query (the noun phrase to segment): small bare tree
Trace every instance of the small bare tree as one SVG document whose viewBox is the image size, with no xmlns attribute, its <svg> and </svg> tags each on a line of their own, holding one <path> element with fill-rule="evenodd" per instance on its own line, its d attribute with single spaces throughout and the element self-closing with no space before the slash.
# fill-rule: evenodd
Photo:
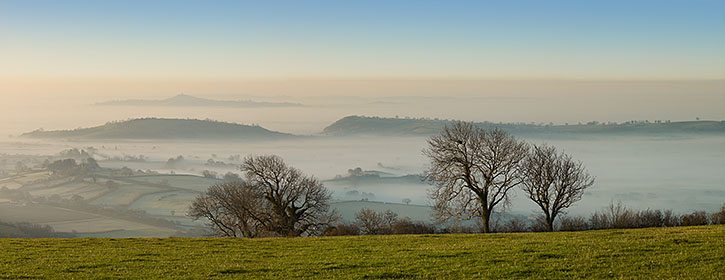
<svg viewBox="0 0 725 280">
<path fill-rule="evenodd" d="M 521 161 L 526 155 L 528 149 L 527 145 L 500 129 L 486 130 L 476 127 L 470 123 L 458 122 L 450 126 L 444 127 L 442 133 L 429 139 L 427 148 L 423 152 L 430 160 L 431 166 L 424 176 L 436 185 L 429 195 L 435 203 L 434 208 L 440 221 L 445 221 L 455 218 L 470 219 L 477 215 L 481 220 L 484 234 L 490 232 L 489 221 L 494 208 L 503 202 L 507 202 L 509 191 L 521 182 L 518 169 Z"/>
<path fill-rule="evenodd" d="M 316 178 L 303 175 L 301 171 L 287 165 L 279 156 L 258 156 L 256 157 L 248 157 L 244 159 L 241 169 L 245 174 L 246 180 L 254 190 L 264 198 L 269 208 L 269 220 L 264 222 L 268 230 L 282 236 L 299 236 L 320 233 L 337 218 L 336 212 L 330 211 L 328 202 L 332 194 Z"/>
<path fill-rule="evenodd" d="M 363 208 L 355 214 L 355 224 L 359 227 L 362 234 L 370 235 L 383 234 L 386 232 L 386 227 L 383 214 L 367 208 Z"/>
<path fill-rule="evenodd" d="M 576 162 L 569 156 L 563 153 L 558 153 L 554 147 L 545 145 L 539 146 L 534 145 L 532 150 L 521 163 L 522 189 L 533 202 L 537 204 L 543 212 L 546 225 L 548 231 L 554 231 L 554 222 L 557 216 L 574 203 L 580 200 L 585 190 L 594 184 L 594 178 L 587 173 L 581 162 Z"/>
<path fill-rule="evenodd" d="M 393 234 L 395 227 L 401 220 L 398 218 L 398 214 L 390 210 L 378 212 L 367 208 L 363 208 L 355 214 L 355 222 L 362 234 L 370 235 L 385 234 Z"/>
</svg>

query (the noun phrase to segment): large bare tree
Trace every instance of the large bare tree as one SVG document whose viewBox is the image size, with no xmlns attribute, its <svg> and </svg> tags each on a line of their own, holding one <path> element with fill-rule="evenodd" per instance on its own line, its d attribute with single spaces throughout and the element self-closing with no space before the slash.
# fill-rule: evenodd
<svg viewBox="0 0 725 280">
<path fill-rule="evenodd" d="M 534 145 L 531 151 L 521 165 L 522 189 L 533 202 L 537 204 L 544 214 L 544 219 L 548 231 L 553 231 L 555 218 L 573 204 L 580 200 L 585 190 L 594 184 L 594 178 L 588 174 L 581 162 L 574 161 L 570 156 L 563 153 L 558 153 L 554 147 L 545 145 L 539 146 Z"/>
<path fill-rule="evenodd" d="M 216 236 L 241 237 L 248 237 L 250 238 L 267 235 L 265 225 L 269 219 L 266 213 L 267 204 L 263 198 L 261 193 L 244 181 L 236 181 L 234 182 L 222 183 L 211 186 L 205 193 L 200 195 L 192 202 L 188 214 L 191 218 L 196 219 L 205 218 Z"/>
<path fill-rule="evenodd" d="M 269 208 L 269 220 L 265 222 L 267 230 L 282 236 L 298 236 L 314 234 L 322 231 L 327 226 L 336 219 L 336 214 L 329 210 L 329 201 L 331 194 L 317 178 L 303 175 L 301 171 L 287 165 L 279 156 L 258 156 L 254 157 L 248 157 L 244 159 L 241 169 L 245 174 L 246 181 L 266 200 Z"/>
<path fill-rule="evenodd" d="M 196 219 L 206 218 L 217 235 L 224 236 L 247 237 L 272 236 L 300 236 L 317 234 L 337 219 L 335 211 L 329 211 L 329 201 L 331 194 L 318 179 L 304 175 L 297 169 L 289 166 L 280 158 L 276 156 L 245 157 L 241 169 L 245 174 L 245 179 L 214 185 L 205 193 L 196 198 L 190 207 L 189 216 Z"/>
<path fill-rule="evenodd" d="M 520 183 L 519 165 L 527 152 L 527 145 L 500 129 L 485 130 L 465 122 L 457 122 L 450 126 L 445 126 L 440 135 L 432 137 L 428 140 L 428 148 L 424 150 L 424 154 L 430 159 L 430 167 L 425 174 L 427 179 L 433 182 L 435 186 L 429 194 L 431 198 L 435 203 L 434 208 L 440 221 L 446 221 L 452 218 L 469 219 L 477 216 L 481 219 L 484 234 L 490 232 L 489 221 L 495 207 L 507 201 L 510 190 Z"/>
</svg>

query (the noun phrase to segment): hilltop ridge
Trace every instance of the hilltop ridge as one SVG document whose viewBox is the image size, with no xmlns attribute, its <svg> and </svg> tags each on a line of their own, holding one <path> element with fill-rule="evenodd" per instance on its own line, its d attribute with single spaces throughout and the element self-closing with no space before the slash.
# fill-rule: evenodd
<svg viewBox="0 0 725 280">
<path fill-rule="evenodd" d="M 209 120 L 187 119 L 145 118 L 122 121 L 110 122 L 100 126 L 70 130 L 44 131 L 38 130 L 21 135 L 21 137 L 44 139 L 168 139 L 228 139 L 261 140 L 284 139 L 295 137 L 295 135 L 273 131 L 264 128 L 256 125 L 246 125 Z"/>
<path fill-rule="evenodd" d="M 691 134 L 696 133 L 725 134 L 725 121 L 657 121 L 653 122 L 645 121 L 632 121 L 621 123 L 601 123 L 595 121 L 584 124 L 561 125 L 547 124 L 474 122 L 476 126 L 483 128 L 499 128 L 517 135 L 549 135 L 572 134 L 616 134 L 620 135 L 637 134 Z M 347 116 L 324 128 L 322 134 L 332 136 L 373 135 L 402 136 L 424 136 L 437 134 L 446 125 L 452 123 L 456 120 L 395 118 L 356 116 Z"/>
</svg>

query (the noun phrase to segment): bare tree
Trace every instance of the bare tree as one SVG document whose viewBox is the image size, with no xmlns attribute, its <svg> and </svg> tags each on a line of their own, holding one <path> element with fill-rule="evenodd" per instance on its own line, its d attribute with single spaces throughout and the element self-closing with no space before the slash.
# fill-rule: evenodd
<svg viewBox="0 0 725 280">
<path fill-rule="evenodd" d="M 320 233 L 336 219 L 335 211 L 329 211 L 328 201 L 332 195 L 317 178 L 304 176 L 298 169 L 286 165 L 280 157 L 274 156 L 258 156 L 256 157 L 248 157 L 244 159 L 241 169 L 245 174 L 246 180 L 254 190 L 264 198 L 269 208 L 269 220 L 264 222 L 268 230 L 282 236 L 299 236 Z"/>
<path fill-rule="evenodd" d="M 385 218 L 383 213 L 379 213 L 371 209 L 363 208 L 355 214 L 355 222 L 360 229 L 361 234 L 371 235 L 382 234 L 386 233 L 386 227 Z"/>
<path fill-rule="evenodd" d="M 554 231 L 554 222 L 557 216 L 574 203 L 580 200 L 585 190 L 594 184 L 594 178 L 587 173 L 581 162 L 576 162 L 569 156 L 563 153 L 558 153 L 554 147 L 545 145 L 539 146 L 534 145 L 532 150 L 521 163 L 522 189 L 527 195 L 543 212 L 546 225 L 548 231 Z"/>
<path fill-rule="evenodd" d="M 424 154 L 430 159 L 431 166 L 424 176 L 436 184 L 429 195 L 435 203 L 434 208 L 440 221 L 444 221 L 453 218 L 470 219 L 477 215 L 481 220 L 484 234 L 490 232 L 489 221 L 495 207 L 508 200 L 508 191 L 518 185 L 521 181 L 518 170 L 520 161 L 525 157 L 528 149 L 526 144 L 516 139 L 501 129 L 485 130 L 474 126 L 470 123 L 458 122 L 450 127 L 446 126 L 440 135 L 428 139 L 428 148 L 424 150 Z"/>
<path fill-rule="evenodd" d="M 211 186 L 206 193 L 200 195 L 192 202 L 188 214 L 191 218 L 196 219 L 204 218 L 208 220 L 208 224 L 217 236 L 240 237 L 247 237 L 251 238 L 265 235 L 265 223 L 269 221 L 268 215 L 265 210 L 268 208 L 261 193 L 247 183 L 242 181 L 234 181 L 236 182 L 222 183 Z"/>
<path fill-rule="evenodd" d="M 195 219 L 206 218 L 209 222 L 209 226 L 220 236 L 247 237 L 274 236 L 300 236 L 320 233 L 337 218 L 334 212 L 329 211 L 328 201 L 331 194 L 316 178 L 304 176 L 300 171 L 285 164 L 282 159 L 276 156 L 245 157 L 241 170 L 245 172 L 246 180 L 237 180 L 216 184 L 209 188 L 207 192 L 197 197 L 191 206 L 188 215 Z"/>
<path fill-rule="evenodd" d="M 421 223 L 415 224 L 407 217 L 400 219 L 398 218 L 398 214 L 391 210 L 381 211 L 380 212 L 365 208 L 363 208 L 355 214 L 355 224 L 359 227 L 360 233 L 368 235 L 389 234 L 400 234 L 413 233 L 417 231 L 435 231 L 426 225 Z"/>
</svg>

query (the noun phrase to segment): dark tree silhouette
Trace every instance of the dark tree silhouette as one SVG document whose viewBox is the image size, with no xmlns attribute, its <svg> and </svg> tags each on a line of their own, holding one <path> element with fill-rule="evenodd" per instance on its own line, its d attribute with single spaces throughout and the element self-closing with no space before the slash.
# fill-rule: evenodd
<svg viewBox="0 0 725 280">
<path fill-rule="evenodd" d="M 235 181 L 233 182 L 216 184 L 210 187 L 205 193 L 200 195 L 195 199 L 190 207 L 188 214 L 191 218 L 196 219 L 204 218 L 208 220 L 208 224 L 217 236 L 238 237 L 247 237 L 251 238 L 267 235 L 264 222 L 268 221 L 268 216 L 265 212 L 267 206 L 261 194 L 257 192 L 254 188 L 244 181 Z"/>
<path fill-rule="evenodd" d="M 576 162 L 569 156 L 563 153 L 558 153 L 554 147 L 545 145 L 539 146 L 534 145 L 530 152 L 521 165 L 522 189 L 531 200 L 539 206 L 543 213 L 547 231 L 554 231 L 554 222 L 557 216 L 574 203 L 580 200 L 585 190 L 594 184 L 594 178 L 588 174 L 581 162 Z"/>
<path fill-rule="evenodd" d="M 321 232 L 337 218 L 336 212 L 330 211 L 328 202 L 332 194 L 316 178 L 303 175 L 301 171 L 285 164 L 279 156 L 258 156 L 256 157 L 248 157 L 244 159 L 241 169 L 245 174 L 245 179 L 256 192 L 261 194 L 266 201 L 269 219 L 264 222 L 268 230 L 282 236 L 298 236 L 316 234 Z"/>
<path fill-rule="evenodd" d="M 245 180 L 236 180 L 214 185 L 204 194 L 196 198 L 189 211 L 190 216 L 197 219 L 205 217 L 218 236 L 256 237 L 263 236 L 296 236 L 311 235 L 320 233 L 335 221 L 338 215 L 333 211 L 329 211 L 330 192 L 315 178 L 303 175 L 299 170 L 285 164 L 283 160 L 276 156 L 245 157 L 241 169 L 245 174 Z"/>
<path fill-rule="evenodd" d="M 481 219 L 484 233 L 490 232 L 489 221 L 494 208 L 503 202 L 507 202 L 509 191 L 520 183 L 519 164 L 527 152 L 527 145 L 500 129 L 484 130 L 474 126 L 470 123 L 457 122 L 450 127 L 446 125 L 440 135 L 428 139 L 428 148 L 424 150 L 424 154 L 430 159 L 430 167 L 424 177 L 436 184 L 429 196 L 435 201 L 434 208 L 440 221 L 456 218 L 468 219 L 477 216 Z"/>
</svg>

